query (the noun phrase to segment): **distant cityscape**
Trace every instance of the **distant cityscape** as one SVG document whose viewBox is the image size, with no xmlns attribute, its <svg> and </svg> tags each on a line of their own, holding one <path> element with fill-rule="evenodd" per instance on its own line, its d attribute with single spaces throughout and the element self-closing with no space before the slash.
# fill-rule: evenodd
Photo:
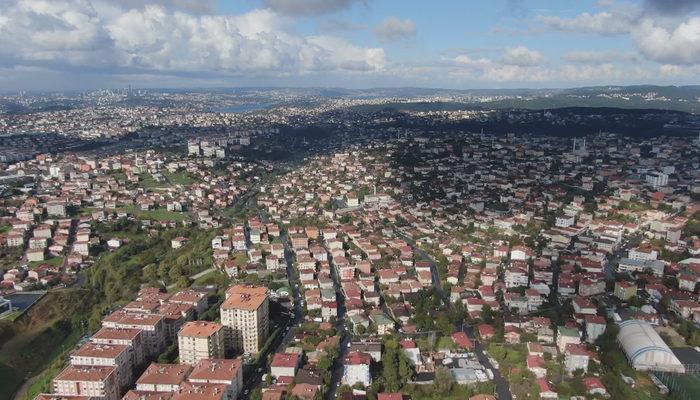
<svg viewBox="0 0 700 400">
<path fill-rule="evenodd" d="M 0 372 L 7 399 L 309 399 L 426 399 L 435 396 L 476 399 L 694 398 L 700 362 L 700 140 L 698 116 L 686 112 L 624 108 L 500 108 L 491 102 L 515 98 L 513 94 L 422 93 L 321 95 L 312 90 L 251 89 L 206 91 L 128 90 L 60 95 L 13 94 L 0 99 L 6 110 L 0 117 L 0 296 Z"/>
</svg>

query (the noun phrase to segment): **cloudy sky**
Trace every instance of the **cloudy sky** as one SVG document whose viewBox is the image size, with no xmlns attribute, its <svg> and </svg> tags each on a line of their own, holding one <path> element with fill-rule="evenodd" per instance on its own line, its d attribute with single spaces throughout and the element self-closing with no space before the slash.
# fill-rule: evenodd
<svg viewBox="0 0 700 400">
<path fill-rule="evenodd" d="M 444 0 L 0 0 L 0 91 L 78 89 L 136 87 L 321 86 L 354 88 L 411 86 L 457 88 L 566 87 L 606 84 L 700 84 L 700 0 Z"/>
</svg>

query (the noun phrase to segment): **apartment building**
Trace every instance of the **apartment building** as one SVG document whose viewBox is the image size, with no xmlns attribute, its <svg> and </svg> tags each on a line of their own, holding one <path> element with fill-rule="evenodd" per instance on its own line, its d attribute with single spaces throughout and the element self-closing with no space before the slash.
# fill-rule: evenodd
<svg viewBox="0 0 700 400">
<path fill-rule="evenodd" d="M 178 391 L 192 369 L 192 366 L 180 364 L 160 364 L 152 363 L 139 378 L 136 383 L 136 390 L 140 392 L 176 392 Z"/>
<path fill-rule="evenodd" d="M 125 388 L 130 385 L 133 378 L 132 350 L 129 345 L 113 344 L 98 344 L 87 342 L 71 354 L 70 359 L 71 366 L 115 366 L 120 388 Z"/>
<path fill-rule="evenodd" d="M 118 400 L 120 397 L 120 393 L 116 367 L 112 366 L 75 366 L 71 365 L 64 369 L 53 381 L 53 393 L 67 396 L 79 396 L 96 397 L 105 400 Z"/>
<path fill-rule="evenodd" d="M 131 313 L 125 311 L 119 310 L 105 317 L 102 322 L 102 326 L 108 328 L 137 329 L 141 329 L 143 333 L 146 356 L 158 354 L 164 350 L 166 343 L 166 336 L 164 316 L 159 314 Z"/>
<path fill-rule="evenodd" d="M 258 353 L 268 336 L 269 322 L 269 300 L 267 288 L 242 285 L 235 285 L 228 289 L 225 300 L 221 306 L 221 322 L 225 326 L 226 346 L 234 350 L 248 354 Z"/>
<path fill-rule="evenodd" d="M 135 366 L 140 366 L 145 362 L 144 345 L 144 341 L 142 331 L 141 329 L 105 328 L 103 327 L 90 338 L 90 342 L 98 344 L 117 344 L 130 346 L 132 350 L 132 364 Z"/>
<path fill-rule="evenodd" d="M 190 374 L 187 381 L 196 384 L 218 384 L 226 386 L 226 400 L 235 400 L 241 390 L 243 383 L 243 374 L 242 363 L 240 359 L 204 359 L 199 361 Z"/>
<path fill-rule="evenodd" d="M 203 359 L 218 358 L 223 358 L 225 349 L 225 337 L 223 325 L 217 323 L 204 321 L 186 322 L 178 334 L 179 358 L 180 363 L 193 365 Z"/>
</svg>

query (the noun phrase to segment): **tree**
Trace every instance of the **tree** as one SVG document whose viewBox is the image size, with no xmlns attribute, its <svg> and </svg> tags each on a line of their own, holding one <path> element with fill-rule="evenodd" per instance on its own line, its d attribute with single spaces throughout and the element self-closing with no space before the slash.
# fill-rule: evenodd
<svg viewBox="0 0 700 400">
<path fill-rule="evenodd" d="M 484 305 L 483 307 L 480 315 L 482 320 L 487 324 L 492 324 L 494 321 L 494 313 L 490 306 L 488 305 Z"/>
<path fill-rule="evenodd" d="M 435 372 L 435 376 L 433 386 L 434 392 L 441 395 L 447 395 L 452 389 L 454 385 L 454 379 L 450 371 L 445 367 L 440 366 L 436 368 Z"/>
</svg>

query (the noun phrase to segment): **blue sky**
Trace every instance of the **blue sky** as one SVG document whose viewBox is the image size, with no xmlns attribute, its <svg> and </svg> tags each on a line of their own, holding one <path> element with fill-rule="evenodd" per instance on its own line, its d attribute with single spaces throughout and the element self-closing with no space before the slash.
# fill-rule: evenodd
<svg viewBox="0 0 700 400">
<path fill-rule="evenodd" d="M 416 1 L 374 0 L 0 0 L 0 90 L 83 89 L 132 86 L 137 87 L 294 86 L 364 87 L 405 86 L 461 88 L 564 87 L 615 84 L 697 84 L 700 73 L 700 0 L 493 0 L 488 2 L 465 0 Z"/>
</svg>

